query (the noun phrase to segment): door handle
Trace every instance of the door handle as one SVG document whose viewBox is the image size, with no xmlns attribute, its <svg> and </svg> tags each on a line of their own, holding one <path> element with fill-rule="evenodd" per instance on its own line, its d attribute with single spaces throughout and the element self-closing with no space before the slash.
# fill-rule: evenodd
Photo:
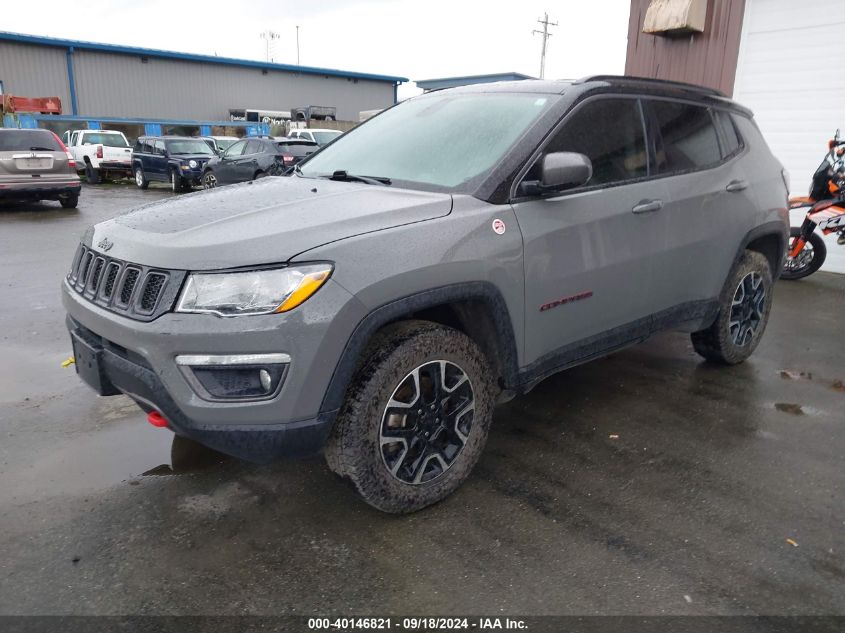
<svg viewBox="0 0 845 633">
<path fill-rule="evenodd" d="M 748 182 L 744 180 L 732 180 L 726 187 L 726 191 L 731 192 L 739 192 L 745 190 L 748 186 Z"/>
<path fill-rule="evenodd" d="M 661 210 L 663 208 L 663 204 L 662 200 L 642 200 L 632 208 L 632 213 L 639 214 L 653 212 Z"/>
</svg>

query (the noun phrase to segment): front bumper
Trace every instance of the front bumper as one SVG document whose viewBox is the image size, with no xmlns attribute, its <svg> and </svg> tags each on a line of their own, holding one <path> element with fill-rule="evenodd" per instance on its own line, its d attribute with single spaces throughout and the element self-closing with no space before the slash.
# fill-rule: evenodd
<svg viewBox="0 0 845 633">
<path fill-rule="evenodd" d="M 102 395 L 127 394 L 147 410 L 160 411 L 175 431 L 220 451 L 247 460 L 265 462 L 279 457 L 302 455 L 320 450 L 337 411 L 320 411 L 322 399 L 351 330 L 363 316 L 363 305 L 331 279 L 314 297 L 291 313 L 249 317 L 221 318 L 211 315 L 167 313 L 150 322 L 137 321 L 105 310 L 82 297 L 64 283 L 62 293 L 80 375 Z M 176 364 L 176 356 L 189 354 L 258 354 L 270 351 L 286 353 L 291 359 L 279 392 L 270 399 L 226 402 L 203 399 Z M 88 372 L 88 362 L 96 368 Z"/>
</svg>

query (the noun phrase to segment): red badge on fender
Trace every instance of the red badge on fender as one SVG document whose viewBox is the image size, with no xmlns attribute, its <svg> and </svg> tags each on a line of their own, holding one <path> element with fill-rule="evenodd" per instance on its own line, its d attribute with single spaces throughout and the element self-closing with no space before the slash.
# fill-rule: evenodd
<svg viewBox="0 0 845 633">
<path fill-rule="evenodd" d="M 496 234 L 501 235 L 505 233 L 506 229 L 505 223 L 501 219 L 495 218 L 492 223 L 492 229 Z"/>
</svg>

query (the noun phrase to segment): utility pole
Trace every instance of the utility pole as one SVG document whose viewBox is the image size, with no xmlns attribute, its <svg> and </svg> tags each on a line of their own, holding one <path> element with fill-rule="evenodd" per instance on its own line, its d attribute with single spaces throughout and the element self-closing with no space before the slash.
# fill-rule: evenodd
<svg viewBox="0 0 845 633">
<path fill-rule="evenodd" d="M 300 65 L 300 56 L 299 35 L 299 25 L 297 25 L 296 28 L 296 38 L 297 60 L 297 65 Z"/>
<path fill-rule="evenodd" d="M 266 61 L 268 62 L 272 61 L 271 52 L 273 49 L 273 40 L 279 39 L 280 35 L 270 30 L 261 33 L 260 37 L 265 40 L 265 45 Z"/>
<path fill-rule="evenodd" d="M 532 34 L 542 34 L 542 41 L 541 58 L 539 79 L 543 79 L 545 70 L 545 62 L 548 38 L 552 35 L 549 31 L 549 26 L 557 26 L 558 22 L 550 22 L 547 13 L 544 13 L 544 18 L 536 20 L 543 25 L 543 30 L 533 30 Z"/>
</svg>

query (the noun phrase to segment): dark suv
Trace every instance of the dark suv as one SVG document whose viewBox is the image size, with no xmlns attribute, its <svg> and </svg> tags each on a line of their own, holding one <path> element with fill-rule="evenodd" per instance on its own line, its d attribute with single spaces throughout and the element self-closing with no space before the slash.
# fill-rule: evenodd
<svg viewBox="0 0 845 633">
<path fill-rule="evenodd" d="M 146 189 L 151 181 L 169 182 L 173 191 L 177 192 L 200 184 L 204 167 L 209 160 L 216 156 L 212 148 L 202 139 L 190 137 L 168 136 L 142 136 L 137 139 L 132 154 L 132 166 L 136 184 L 139 188 Z"/>
<path fill-rule="evenodd" d="M 288 169 L 319 149 L 318 145 L 312 141 L 293 139 L 251 138 L 238 141 L 227 148 L 223 154 L 208 161 L 202 174 L 202 186 L 207 189 L 222 185 L 253 180 L 269 175 L 280 175 Z"/>
<path fill-rule="evenodd" d="M 708 361 L 731 365 L 749 358 L 764 334 L 789 233 L 785 175 L 747 110 L 717 92 L 687 85 L 629 78 L 595 77 L 576 82 L 518 81 L 435 91 L 405 101 L 364 122 L 297 166 L 290 178 L 267 178 L 243 187 L 223 188 L 149 205 L 96 225 L 84 236 L 62 290 L 80 376 L 102 395 L 127 394 L 149 413 L 150 421 L 230 454 L 258 461 L 324 450 L 330 469 L 351 480 L 367 502 L 387 512 L 410 512 L 442 499 L 468 477 L 484 446 L 496 402 L 524 393 L 553 373 L 613 352 L 669 328 L 690 332 L 695 350 Z"/>
</svg>

